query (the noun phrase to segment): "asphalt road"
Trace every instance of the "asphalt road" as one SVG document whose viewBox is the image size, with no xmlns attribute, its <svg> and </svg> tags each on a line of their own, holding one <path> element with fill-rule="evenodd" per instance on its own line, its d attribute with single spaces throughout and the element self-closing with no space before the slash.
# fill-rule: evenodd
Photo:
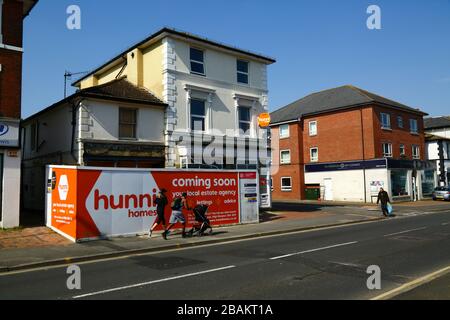
<svg viewBox="0 0 450 320">
<path fill-rule="evenodd" d="M 258 300 L 273 299 L 277 300 L 294 299 L 369 299 L 430 273 L 450 265 L 450 212 L 390 219 L 377 222 L 262 238 L 208 246 L 81 264 L 81 290 L 68 290 L 66 284 L 67 279 L 66 266 L 13 274 L 0 275 L 0 299 L 176 299 Z M 375 264 L 381 268 L 382 290 L 368 290 L 367 285 L 367 268 Z"/>
</svg>

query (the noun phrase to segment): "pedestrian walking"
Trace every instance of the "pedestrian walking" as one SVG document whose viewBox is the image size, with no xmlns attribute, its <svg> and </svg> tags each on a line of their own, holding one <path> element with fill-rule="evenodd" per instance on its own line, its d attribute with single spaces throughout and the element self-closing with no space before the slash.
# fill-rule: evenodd
<svg viewBox="0 0 450 320">
<path fill-rule="evenodd" d="M 388 193 L 382 188 L 380 188 L 380 191 L 378 195 L 377 206 L 381 201 L 381 206 L 382 212 L 385 217 L 388 217 L 389 215 L 388 204 L 392 203 L 391 202 Z"/>
<path fill-rule="evenodd" d="M 177 223 L 181 223 L 183 227 L 182 232 L 182 237 L 185 238 L 187 237 L 186 232 L 186 219 L 183 214 L 182 209 L 191 210 L 188 204 L 187 197 L 187 193 L 183 193 L 181 198 L 175 198 L 172 203 L 172 213 L 169 221 L 170 225 L 169 226 L 165 232 L 165 238 L 167 237 L 170 231 L 170 229 L 174 227 Z"/>
<path fill-rule="evenodd" d="M 164 228 L 164 230 L 162 234 L 163 238 L 166 239 L 166 229 L 165 208 L 168 204 L 168 200 L 166 195 L 167 191 L 166 189 L 162 189 L 157 195 L 155 203 L 156 203 L 157 207 L 157 218 L 155 222 L 151 228 L 149 234 L 149 238 L 151 238 L 153 232 L 158 225 L 162 224 Z"/>
</svg>

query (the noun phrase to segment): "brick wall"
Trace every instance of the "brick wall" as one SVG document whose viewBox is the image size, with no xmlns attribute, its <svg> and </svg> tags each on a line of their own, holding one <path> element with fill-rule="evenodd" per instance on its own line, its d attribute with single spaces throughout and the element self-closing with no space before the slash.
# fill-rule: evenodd
<svg viewBox="0 0 450 320">
<path fill-rule="evenodd" d="M 412 159 L 412 146 L 415 145 L 420 146 L 421 160 L 425 160 L 425 148 L 424 125 L 423 117 L 415 114 L 382 107 L 375 106 L 373 107 L 374 117 L 374 133 L 376 157 L 381 158 L 383 157 L 382 143 L 392 143 L 393 153 L 393 158 L 396 159 Z M 391 130 L 385 130 L 381 128 L 381 112 L 390 114 L 391 118 Z M 412 134 L 410 131 L 410 119 L 414 119 L 418 120 L 418 128 L 419 134 Z M 400 144 L 404 144 L 406 149 L 406 156 L 403 158 L 400 155 Z M 399 128 L 397 119 L 398 115 L 402 117 L 404 126 L 403 128 Z"/>
<path fill-rule="evenodd" d="M 0 63 L 2 66 L 2 70 L 0 73 L 0 117 L 20 118 L 21 114 L 21 98 L 22 64 L 22 53 L 8 50 L 0 49 Z"/>
<path fill-rule="evenodd" d="M 376 159 L 384 157 L 382 147 L 382 143 L 393 143 L 393 159 L 412 159 L 412 145 L 420 146 L 422 160 L 425 160 L 425 143 L 423 117 L 416 114 L 373 105 L 314 116 L 306 117 L 299 123 L 290 124 L 290 137 L 286 139 L 279 139 L 279 127 L 272 127 L 273 168 L 273 200 L 285 200 L 304 199 L 304 164 L 311 163 L 310 156 L 310 148 L 319 147 L 319 163 Z M 391 114 L 391 130 L 383 130 L 381 123 L 381 112 Z M 280 150 L 291 150 L 291 163 L 287 165 L 280 165 Z M 292 192 L 281 191 L 281 177 L 292 177 Z M 419 134 L 410 133 L 409 119 L 418 119 Z M 310 121 L 317 121 L 317 135 L 310 137 L 309 126 Z M 405 144 L 406 157 L 400 157 L 400 144 Z M 402 116 L 404 128 L 398 128 L 397 116 Z"/>
<path fill-rule="evenodd" d="M 14 50 L 0 49 L 0 64 L 2 65 L 0 75 L 0 117 L 20 118 L 21 114 L 21 96 L 22 74 L 22 53 Z M 9 0 L 4 0 L 3 5 L 2 25 L 3 43 L 10 46 L 22 47 L 22 38 L 23 22 L 22 18 L 23 10 L 23 4 L 21 1 Z"/>
<path fill-rule="evenodd" d="M 14 0 L 4 0 L 3 5 L 2 28 L 3 39 L 3 43 L 8 45 L 18 47 L 22 47 L 23 29 L 23 2 Z"/>
<path fill-rule="evenodd" d="M 304 169 L 302 153 L 303 146 L 303 142 L 301 138 L 303 135 L 303 129 L 301 125 L 297 123 L 289 124 L 290 134 L 289 138 L 279 139 L 279 127 L 272 128 L 273 167 L 272 173 L 273 183 L 273 200 L 292 200 L 304 198 Z M 280 164 L 280 154 L 281 150 L 290 150 L 291 156 L 291 164 Z M 281 181 L 282 177 L 290 177 L 292 182 L 292 191 L 281 191 Z"/>
<path fill-rule="evenodd" d="M 310 156 L 310 148 L 319 147 L 319 162 L 349 161 L 373 158 L 375 153 L 374 147 L 373 130 L 373 120 L 371 108 L 368 108 L 348 110 L 310 117 L 307 117 L 303 120 L 305 129 L 303 133 L 303 139 L 304 143 L 303 156 L 306 163 L 311 163 Z M 317 136 L 310 136 L 309 129 L 309 123 L 313 121 L 317 121 Z M 364 127 L 364 147 L 363 144 L 362 127 Z"/>
</svg>

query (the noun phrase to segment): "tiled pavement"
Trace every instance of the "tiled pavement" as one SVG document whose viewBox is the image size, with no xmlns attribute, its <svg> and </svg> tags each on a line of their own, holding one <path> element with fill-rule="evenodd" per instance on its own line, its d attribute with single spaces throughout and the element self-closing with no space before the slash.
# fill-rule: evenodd
<svg viewBox="0 0 450 320">
<path fill-rule="evenodd" d="M 33 248 L 35 247 L 58 246 L 71 244 L 71 242 L 69 241 L 45 227 L 33 227 L 35 228 L 30 228 L 10 230 L 0 230 L 0 250 L 5 249 Z"/>
</svg>

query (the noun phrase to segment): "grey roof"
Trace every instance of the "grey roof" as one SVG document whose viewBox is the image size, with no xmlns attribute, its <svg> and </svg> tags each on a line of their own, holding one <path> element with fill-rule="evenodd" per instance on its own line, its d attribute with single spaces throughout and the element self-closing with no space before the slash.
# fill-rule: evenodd
<svg viewBox="0 0 450 320">
<path fill-rule="evenodd" d="M 423 115 L 428 115 L 418 109 L 412 108 L 400 103 L 350 85 L 347 85 L 311 94 L 282 108 L 271 113 L 272 123 L 273 124 L 297 120 L 305 116 L 349 108 L 372 104 L 377 104 Z"/>
<path fill-rule="evenodd" d="M 66 103 L 71 103 L 77 98 L 90 98 L 116 101 L 134 103 L 154 106 L 167 107 L 167 105 L 148 90 L 144 88 L 136 86 L 128 81 L 124 76 L 123 78 L 116 79 L 101 85 L 91 87 L 79 90 L 70 96 L 46 108 L 24 120 L 26 122 L 52 110 Z"/>
<path fill-rule="evenodd" d="M 435 117 L 425 118 L 424 121 L 425 130 L 430 129 L 449 128 L 450 128 L 450 116 L 443 116 L 441 117 Z"/>
</svg>

